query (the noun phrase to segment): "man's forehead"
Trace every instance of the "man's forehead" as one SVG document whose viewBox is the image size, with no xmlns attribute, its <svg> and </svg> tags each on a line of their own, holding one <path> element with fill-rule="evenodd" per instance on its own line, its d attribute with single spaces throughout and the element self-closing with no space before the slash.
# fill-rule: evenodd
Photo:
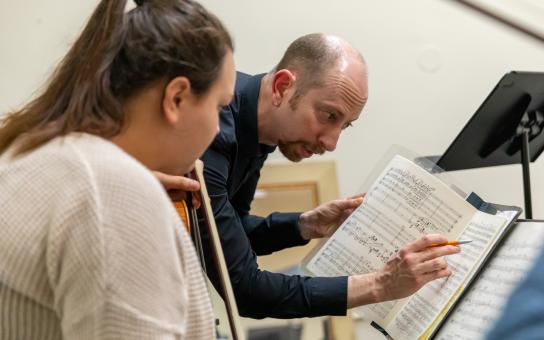
<svg viewBox="0 0 544 340">
<path fill-rule="evenodd" d="M 326 74 L 325 78 L 324 76 L 323 86 L 327 88 L 339 90 L 346 89 L 352 89 L 364 93 L 367 91 L 367 73 L 362 69 L 358 69 L 350 68 L 345 70 L 332 70 Z"/>
<path fill-rule="evenodd" d="M 324 86 L 318 88 L 315 94 L 316 100 L 331 104 L 354 107 L 363 107 L 366 102 L 368 97 L 368 93 L 366 85 L 364 83 L 357 87 L 354 82 L 344 81 L 340 78 L 337 78 L 336 81 L 327 82 Z"/>
</svg>

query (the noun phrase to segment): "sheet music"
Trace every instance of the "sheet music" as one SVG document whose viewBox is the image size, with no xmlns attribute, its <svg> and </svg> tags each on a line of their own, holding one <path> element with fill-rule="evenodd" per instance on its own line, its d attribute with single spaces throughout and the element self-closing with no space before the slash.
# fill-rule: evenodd
<svg viewBox="0 0 544 340">
<path fill-rule="evenodd" d="M 472 240 L 473 242 L 461 246 L 461 253 L 448 256 L 446 260 L 453 273 L 450 277 L 432 281 L 423 287 L 406 303 L 387 327 L 392 338 L 403 339 L 417 338 L 430 326 L 452 299 L 469 277 L 473 275 L 484 254 L 488 252 L 496 237 L 508 225 L 505 217 L 492 215 L 477 211 L 473 218 L 458 238 Z"/>
<path fill-rule="evenodd" d="M 544 222 L 519 222 L 506 241 L 493 257 L 474 285 L 470 289 L 448 319 L 446 324 L 442 327 L 435 338 L 441 340 L 460 339 L 473 340 L 483 338 L 490 326 L 494 323 L 505 304 L 508 297 L 517 284 L 523 279 L 544 246 Z"/>
<path fill-rule="evenodd" d="M 406 244 L 415 240 L 422 234 L 431 233 L 441 233 L 448 237 L 458 235 L 471 218 L 476 210 L 442 182 L 410 161 L 400 156 L 395 156 L 371 187 L 362 204 L 344 223 L 307 264 L 306 269 L 318 276 L 350 275 L 375 271 L 383 266 L 391 256 Z M 375 304 L 364 308 L 364 312 L 378 321 L 384 318 L 395 304 L 390 302 L 383 304 Z"/>
</svg>

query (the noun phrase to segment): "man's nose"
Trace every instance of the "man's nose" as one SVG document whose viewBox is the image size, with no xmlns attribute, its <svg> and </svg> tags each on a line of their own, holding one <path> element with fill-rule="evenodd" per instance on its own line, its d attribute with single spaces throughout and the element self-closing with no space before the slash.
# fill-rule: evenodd
<svg viewBox="0 0 544 340">
<path fill-rule="evenodd" d="M 326 151 L 331 152 L 335 150 L 342 130 L 341 128 L 334 128 L 326 131 L 318 138 L 318 140 L 320 144 Z"/>
</svg>

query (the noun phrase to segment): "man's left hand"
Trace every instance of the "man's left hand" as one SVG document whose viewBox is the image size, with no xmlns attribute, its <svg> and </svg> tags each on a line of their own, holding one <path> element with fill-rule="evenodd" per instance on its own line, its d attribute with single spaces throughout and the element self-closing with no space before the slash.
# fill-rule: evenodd
<svg viewBox="0 0 544 340">
<path fill-rule="evenodd" d="M 302 237 L 306 240 L 330 236 L 359 205 L 363 202 L 364 194 L 360 194 L 346 199 L 341 199 L 330 201 L 319 206 L 314 209 L 301 214 L 299 220 L 299 230 Z"/>
</svg>

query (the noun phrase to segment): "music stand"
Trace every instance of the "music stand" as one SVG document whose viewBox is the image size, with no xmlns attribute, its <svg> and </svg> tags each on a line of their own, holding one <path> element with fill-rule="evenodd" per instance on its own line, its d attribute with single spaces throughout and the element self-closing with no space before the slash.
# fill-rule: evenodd
<svg viewBox="0 0 544 340">
<path fill-rule="evenodd" d="M 544 129 L 544 73 L 513 71 L 505 74 L 446 151 L 436 163 L 441 168 L 448 171 L 521 163 L 522 167 L 525 205 L 525 218 L 532 219 L 532 211 L 529 163 L 534 162 L 544 150 L 544 134 L 540 132 Z"/>
</svg>

